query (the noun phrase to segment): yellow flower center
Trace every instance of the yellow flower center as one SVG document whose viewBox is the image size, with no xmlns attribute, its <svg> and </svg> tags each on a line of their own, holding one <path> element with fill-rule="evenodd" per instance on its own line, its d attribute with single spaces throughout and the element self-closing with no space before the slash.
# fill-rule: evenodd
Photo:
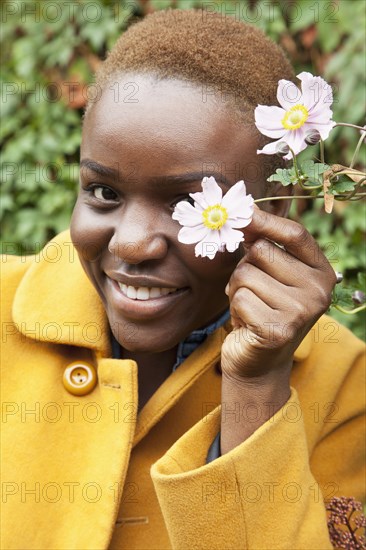
<svg viewBox="0 0 366 550">
<path fill-rule="evenodd" d="M 284 117 L 281 122 L 284 128 L 288 130 L 295 130 L 300 128 L 306 121 L 309 115 L 308 111 L 303 105 L 299 104 L 290 108 L 286 113 Z"/>
<path fill-rule="evenodd" d="M 208 207 L 202 212 L 203 224 L 211 230 L 216 230 L 221 228 L 226 222 L 228 218 L 228 213 L 226 208 L 218 204 Z"/>
</svg>

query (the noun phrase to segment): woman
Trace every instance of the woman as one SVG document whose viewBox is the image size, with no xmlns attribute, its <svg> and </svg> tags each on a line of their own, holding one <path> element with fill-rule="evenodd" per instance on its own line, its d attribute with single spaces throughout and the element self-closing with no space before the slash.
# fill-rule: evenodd
<svg viewBox="0 0 366 550">
<path fill-rule="evenodd" d="M 88 106 L 83 126 L 80 189 L 69 232 L 57 236 L 36 258 L 7 258 L 4 269 L 7 282 L 4 312 L 4 436 L 3 500 L 6 548 L 100 549 L 131 548 L 331 548 L 324 499 L 344 495 L 362 499 L 362 343 L 334 321 L 321 315 L 327 310 L 336 278 L 333 270 L 305 228 L 287 219 L 288 201 L 270 201 L 254 211 L 252 223 L 245 229 L 245 242 L 236 253 L 221 252 L 213 259 L 195 257 L 193 247 L 178 241 L 179 224 L 172 216 L 177 204 L 200 192 L 202 177 L 214 177 L 224 193 L 242 179 L 254 198 L 283 194 L 282 188 L 268 186 L 266 179 L 280 161 L 256 154 L 262 142 L 252 120 L 256 104 L 273 105 L 278 79 L 295 79 L 284 54 L 258 30 L 228 18 L 194 11 L 158 12 L 130 28 L 117 43 L 96 78 L 101 91 L 98 100 Z M 218 193 L 212 179 L 205 193 Z"/>
</svg>

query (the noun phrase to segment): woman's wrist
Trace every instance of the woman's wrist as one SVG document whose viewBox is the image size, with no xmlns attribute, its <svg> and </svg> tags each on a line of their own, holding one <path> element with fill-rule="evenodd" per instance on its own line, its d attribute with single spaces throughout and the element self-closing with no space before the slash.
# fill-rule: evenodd
<svg viewBox="0 0 366 550">
<path fill-rule="evenodd" d="M 221 435 L 221 453 L 225 454 L 250 437 L 257 429 L 271 418 L 288 400 L 290 396 L 290 381 L 291 366 L 285 365 L 279 370 L 272 370 L 261 376 L 247 378 L 231 377 L 223 372 L 222 385 Z"/>
</svg>

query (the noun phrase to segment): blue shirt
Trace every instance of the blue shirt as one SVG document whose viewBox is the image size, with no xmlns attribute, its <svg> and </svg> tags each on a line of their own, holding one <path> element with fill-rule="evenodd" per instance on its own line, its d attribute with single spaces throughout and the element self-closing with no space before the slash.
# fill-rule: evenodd
<svg viewBox="0 0 366 550">
<path fill-rule="evenodd" d="M 177 356 L 176 361 L 173 367 L 173 373 L 179 365 L 197 348 L 206 340 L 207 336 L 211 334 L 218 328 L 222 326 L 230 317 L 230 313 L 229 309 L 222 314 L 218 320 L 214 322 L 202 329 L 193 331 L 188 335 L 186 339 L 179 343 L 177 352 Z"/>
</svg>

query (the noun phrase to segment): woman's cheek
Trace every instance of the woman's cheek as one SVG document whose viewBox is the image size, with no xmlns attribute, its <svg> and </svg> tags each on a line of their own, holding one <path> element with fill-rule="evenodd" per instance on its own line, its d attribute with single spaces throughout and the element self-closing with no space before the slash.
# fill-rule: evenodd
<svg viewBox="0 0 366 550">
<path fill-rule="evenodd" d="M 113 230 L 109 230 L 105 225 L 105 219 L 101 216 L 96 214 L 88 207 L 82 204 L 78 198 L 71 218 L 70 231 L 72 241 L 79 255 L 84 261 L 89 262 L 96 261 L 108 246 L 108 235 L 113 234 Z"/>
<path fill-rule="evenodd" d="M 188 262 L 192 271 L 207 281 L 218 282 L 218 281 L 225 286 L 243 255 L 242 249 L 241 247 L 233 253 L 226 252 L 220 253 L 222 252 L 217 252 L 214 259 L 195 257 L 194 250 L 194 245 L 181 245 L 191 249 Z M 188 260 L 188 253 L 186 257 Z"/>
</svg>

